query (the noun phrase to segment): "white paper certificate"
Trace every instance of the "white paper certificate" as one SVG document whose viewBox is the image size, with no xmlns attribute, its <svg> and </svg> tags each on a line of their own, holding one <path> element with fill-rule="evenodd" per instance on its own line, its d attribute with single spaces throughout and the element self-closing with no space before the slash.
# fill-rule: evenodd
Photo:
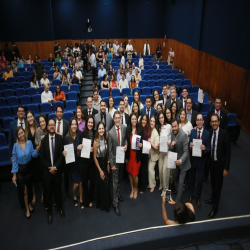
<svg viewBox="0 0 250 250">
<path fill-rule="evenodd" d="M 168 141 L 168 136 L 160 136 L 160 147 L 159 151 L 162 152 L 168 152 L 168 143 L 167 145 Z"/>
<path fill-rule="evenodd" d="M 201 144 L 202 146 L 202 139 L 193 139 L 193 145 L 194 143 L 192 150 L 192 156 L 199 157 L 203 156 L 202 155 Z"/>
<path fill-rule="evenodd" d="M 177 154 L 178 153 L 174 152 L 169 151 L 168 154 L 168 168 L 172 169 L 176 169 L 176 165 L 175 161 L 177 160 Z"/>
<path fill-rule="evenodd" d="M 124 147 L 125 146 L 117 146 L 116 149 L 116 163 L 124 163 L 125 156 Z"/>
<path fill-rule="evenodd" d="M 151 149 L 151 145 L 150 142 L 143 140 L 143 146 L 142 153 L 145 154 L 149 154 L 149 150 Z"/>
<path fill-rule="evenodd" d="M 91 141 L 90 139 L 83 138 L 82 141 L 83 149 L 82 147 L 81 153 L 81 157 L 84 158 L 90 158 Z"/>
<path fill-rule="evenodd" d="M 199 88 L 198 93 L 198 101 L 199 103 L 203 103 L 203 90 Z"/>
<path fill-rule="evenodd" d="M 161 104 L 162 107 L 163 103 L 163 100 L 158 100 L 160 101 L 156 101 L 156 108 L 158 104 Z"/>
<path fill-rule="evenodd" d="M 136 150 L 140 150 L 140 146 L 139 148 L 138 143 L 140 143 L 141 136 L 139 135 L 133 135 L 132 138 L 132 146 L 131 144 L 132 148 L 132 149 Z"/>
<path fill-rule="evenodd" d="M 64 145 L 64 151 L 66 151 L 66 155 L 65 158 L 66 164 L 68 164 L 74 162 L 75 162 L 75 156 L 73 142 L 72 144 Z"/>
</svg>

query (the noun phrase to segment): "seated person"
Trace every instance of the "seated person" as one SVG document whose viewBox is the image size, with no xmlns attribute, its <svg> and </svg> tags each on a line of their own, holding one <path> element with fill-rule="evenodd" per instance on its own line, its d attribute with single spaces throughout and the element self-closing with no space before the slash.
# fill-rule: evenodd
<svg viewBox="0 0 250 250">
<path fill-rule="evenodd" d="M 63 62 L 63 67 L 62 65 L 61 70 L 65 70 L 67 67 L 65 62 Z"/>
<path fill-rule="evenodd" d="M 121 93 L 122 91 L 122 89 L 125 88 L 129 88 L 128 82 L 126 78 L 125 80 L 125 73 L 122 73 L 122 78 L 119 82 L 119 88 Z"/>
<path fill-rule="evenodd" d="M 132 73 L 134 76 L 137 69 L 139 74 L 141 72 L 140 68 L 136 67 L 134 62 L 132 65 Z"/>
<path fill-rule="evenodd" d="M 75 67 L 79 66 L 78 67 L 82 72 L 83 68 L 83 64 L 79 58 L 81 57 L 78 57 L 76 58 Z"/>
<path fill-rule="evenodd" d="M 6 65 L 6 71 L 3 75 L 3 77 L 5 80 L 6 82 L 8 77 L 13 77 L 13 72 L 8 65 L 7 67 Z"/>
<path fill-rule="evenodd" d="M 31 87 L 33 87 L 37 89 L 39 88 L 38 82 L 36 76 L 37 75 L 33 75 L 31 79 L 30 86 Z"/>
<path fill-rule="evenodd" d="M 55 70 L 55 71 L 53 75 L 53 79 L 61 80 L 62 79 L 62 75 L 60 70 L 56 65 Z"/>
<path fill-rule="evenodd" d="M 79 80 L 77 76 L 76 75 L 76 69 L 75 71 L 74 69 L 73 74 L 71 81 L 71 84 L 79 84 Z"/>
<path fill-rule="evenodd" d="M 105 74 L 103 77 L 103 79 L 101 83 L 101 89 L 110 89 L 110 87 L 108 79 L 108 75 Z"/>
<path fill-rule="evenodd" d="M 100 78 L 100 77 L 105 75 L 106 74 L 106 70 L 103 66 L 103 63 L 102 65 L 101 63 L 100 68 L 98 72 L 98 78 Z"/>
<path fill-rule="evenodd" d="M 183 224 L 195 221 L 195 213 L 193 205 L 190 203 L 185 203 L 181 201 L 176 201 L 178 202 L 173 201 L 171 197 L 169 202 L 168 200 L 168 203 L 174 206 L 174 216 L 175 220 L 169 220 L 167 216 L 165 205 L 166 201 L 165 195 L 163 195 L 162 198 L 162 212 L 163 220 L 166 225 Z"/>
<path fill-rule="evenodd" d="M 32 64 L 33 62 L 31 55 L 28 55 L 28 58 L 26 62 L 28 64 Z"/>
<path fill-rule="evenodd" d="M 82 79 L 83 81 L 83 76 L 81 71 L 80 70 L 79 66 L 76 66 L 76 71 L 75 69 L 76 75 L 76 76 L 78 79 L 80 83 Z"/>
<path fill-rule="evenodd" d="M 47 85 L 44 86 L 44 91 L 41 95 L 41 103 L 46 103 L 48 102 L 52 104 L 54 102 L 53 97 L 51 91 L 49 91 L 49 86 Z"/>
<path fill-rule="evenodd" d="M 41 86 L 50 85 L 52 85 L 52 81 L 51 83 L 47 77 L 47 73 L 45 72 L 44 71 L 43 76 L 40 81 Z"/>
<path fill-rule="evenodd" d="M 24 68 L 24 65 L 22 61 L 21 61 L 19 57 L 17 57 L 17 67 L 20 68 Z"/>
<path fill-rule="evenodd" d="M 130 83 L 132 75 L 133 75 L 132 72 L 132 68 L 129 68 L 129 72 L 126 74 L 126 78 L 128 82 L 129 83 Z"/>
<path fill-rule="evenodd" d="M 67 77 L 67 75 L 65 74 L 63 74 L 63 79 L 61 85 L 67 85 L 70 92 L 70 87 L 71 83 Z"/>
<path fill-rule="evenodd" d="M 54 94 L 54 101 L 64 101 L 62 102 L 66 101 L 65 95 L 64 91 L 61 91 L 60 86 L 57 86 L 56 88 L 56 92 Z"/>
<path fill-rule="evenodd" d="M 59 53 L 56 55 L 55 62 L 59 62 L 57 63 L 61 62 L 61 58 Z"/>
</svg>

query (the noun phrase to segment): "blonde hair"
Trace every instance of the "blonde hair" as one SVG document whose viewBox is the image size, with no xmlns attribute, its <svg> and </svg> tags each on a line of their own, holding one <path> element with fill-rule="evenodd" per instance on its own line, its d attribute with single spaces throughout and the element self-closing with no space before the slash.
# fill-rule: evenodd
<svg viewBox="0 0 250 250">
<path fill-rule="evenodd" d="M 179 123 L 181 123 L 180 116 L 183 111 L 185 112 L 185 118 L 184 123 L 187 124 L 188 122 L 187 114 L 185 109 L 183 108 L 179 111 L 179 115 L 178 119 Z"/>
<path fill-rule="evenodd" d="M 34 113 L 31 111 L 27 111 L 26 116 L 27 117 L 29 113 L 32 114 L 33 118 L 34 117 L 33 125 L 35 129 L 35 134 L 37 131 L 38 126 Z M 25 134 L 26 140 L 28 140 L 28 136 L 30 129 L 31 126 L 30 125 L 28 122 L 27 118 L 25 124 Z"/>
<path fill-rule="evenodd" d="M 18 135 L 19 130 L 23 130 L 24 134 L 25 132 L 25 131 L 23 127 L 19 126 L 18 128 L 17 126 L 16 137 L 16 142 L 21 149 L 21 144 L 19 140 Z M 24 136 L 25 142 L 26 143 L 28 143 L 28 141 L 26 137 L 27 136 Z"/>
</svg>

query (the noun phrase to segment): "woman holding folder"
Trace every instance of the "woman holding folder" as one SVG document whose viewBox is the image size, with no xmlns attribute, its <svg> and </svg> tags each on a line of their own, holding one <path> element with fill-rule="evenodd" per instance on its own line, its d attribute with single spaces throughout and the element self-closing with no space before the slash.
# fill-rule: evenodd
<svg viewBox="0 0 250 250">
<path fill-rule="evenodd" d="M 76 207 L 78 206 L 77 195 L 77 190 L 79 186 L 80 200 L 81 205 L 83 200 L 82 182 L 79 169 L 79 155 L 77 152 L 77 148 L 80 143 L 79 136 L 78 123 L 76 118 L 72 117 L 69 124 L 69 130 L 67 135 L 65 136 L 64 141 L 64 145 L 73 144 L 74 151 L 75 157 L 75 162 L 72 162 L 68 164 L 71 179 L 73 183 L 73 198 L 74 206 Z M 63 155 L 66 156 L 66 151 L 63 151 Z"/>
<path fill-rule="evenodd" d="M 142 128 L 138 125 L 137 116 L 135 113 L 132 113 L 130 117 L 130 123 L 127 129 L 126 134 L 126 139 L 128 143 L 128 149 L 130 150 L 127 150 L 125 156 L 125 160 L 127 164 L 126 170 L 128 170 L 131 187 L 131 191 L 130 198 L 132 198 L 136 199 L 138 194 L 138 178 L 139 170 L 141 165 L 142 147 L 143 132 Z M 132 146 L 133 140 L 132 141 L 133 136 L 137 135 L 141 137 L 139 139 L 135 141 L 135 145 Z M 136 146 L 136 149 L 132 149 L 135 148 Z"/>
</svg>

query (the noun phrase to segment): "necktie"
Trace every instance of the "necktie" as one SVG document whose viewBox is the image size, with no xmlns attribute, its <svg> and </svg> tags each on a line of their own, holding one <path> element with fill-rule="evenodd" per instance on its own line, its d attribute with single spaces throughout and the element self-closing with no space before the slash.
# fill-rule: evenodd
<svg viewBox="0 0 250 250">
<path fill-rule="evenodd" d="M 146 44 L 146 57 L 148 54 L 148 44 Z"/>
<path fill-rule="evenodd" d="M 147 110 L 148 114 L 149 119 L 150 117 L 150 109 Z"/>
<path fill-rule="evenodd" d="M 200 130 L 198 130 L 198 139 L 200 139 Z"/>
<path fill-rule="evenodd" d="M 51 137 L 51 147 L 52 153 L 52 157 L 51 162 L 52 160 L 52 167 L 54 164 L 54 142 L 53 141 L 54 137 Z"/>
<path fill-rule="evenodd" d="M 105 126 L 105 122 L 104 115 L 102 115 L 102 121 L 104 124 Z"/>
<path fill-rule="evenodd" d="M 214 160 L 215 150 L 215 146 L 216 136 L 216 132 L 214 132 L 213 143 L 212 157 L 212 160 Z"/>
<path fill-rule="evenodd" d="M 121 117 L 122 119 L 121 120 L 121 124 L 123 124 L 123 114 Z"/>
<path fill-rule="evenodd" d="M 121 144 L 120 139 L 119 126 L 117 129 L 118 136 L 118 140 L 120 146 Z"/>
<path fill-rule="evenodd" d="M 62 122 L 58 121 L 57 132 L 58 133 L 60 133 L 60 123 Z"/>
<path fill-rule="evenodd" d="M 23 128 L 23 122 L 20 122 L 21 127 Z"/>
<path fill-rule="evenodd" d="M 186 111 L 186 100 L 184 100 L 184 108 Z"/>
<path fill-rule="evenodd" d="M 89 115 L 91 114 L 91 110 L 88 111 Z"/>
</svg>

